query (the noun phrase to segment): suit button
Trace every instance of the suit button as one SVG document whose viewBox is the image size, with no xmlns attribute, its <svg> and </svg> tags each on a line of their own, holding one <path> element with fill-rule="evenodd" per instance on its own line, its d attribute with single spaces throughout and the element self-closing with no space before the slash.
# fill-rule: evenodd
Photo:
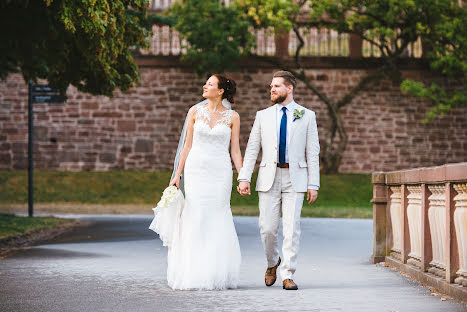
<svg viewBox="0 0 467 312">
<path fill-rule="evenodd" d="M 276 145 L 275 150 L 277 150 L 277 146 Z"/>
<path fill-rule="evenodd" d="M 275 162 L 274 160 L 274 164 L 277 164 L 276 160 Z"/>
</svg>

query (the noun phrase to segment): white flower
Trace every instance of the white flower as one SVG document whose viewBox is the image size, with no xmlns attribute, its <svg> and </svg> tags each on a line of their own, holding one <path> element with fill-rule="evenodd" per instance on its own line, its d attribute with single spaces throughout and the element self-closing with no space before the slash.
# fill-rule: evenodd
<svg viewBox="0 0 467 312">
<path fill-rule="evenodd" d="M 163 192 L 163 194 L 160 201 L 158 202 L 157 207 L 161 208 L 165 208 L 175 201 L 176 198 L 178 193 L 178 190 L 176 186 L 168 186 Z"/>
</svg>

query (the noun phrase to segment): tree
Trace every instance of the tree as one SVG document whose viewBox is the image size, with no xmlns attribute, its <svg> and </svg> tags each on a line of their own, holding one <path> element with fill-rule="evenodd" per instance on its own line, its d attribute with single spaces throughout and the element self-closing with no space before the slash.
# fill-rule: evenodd
<svg viewBox="0 0 467 312">
<path fill-rule="evenodd" d="M 425 6 L 426 25 L 431 25 L 427 27 L 422 24 L 418 25 L 424 45 L 427 49 L 426 57 L 430 63 L 430 67 L 434 72 L 441 73 L 444 77 L 458 80 L 463 87 L 453 90 L 449 90 L 435 83 L 427 87 L 421 82 L 406 80 L 401 84 L 402 91 L 416 96 L 428 98 L 435 106 L 428 112 L 427 117 L 424 121 L 429 122 L 441 115 L 444 115 L 452 109 L 460 107 L 467 106 L 467 89 L 465 86 L 465 74 L 467 71 L 467 12 L 464 8 L 452 1 L 448 1 L 437 3 L 426 1 Z"/>
<path fill-rule="evenodd" d="M 426 44 L 432 44 L 428 59 L 432 70 L 449 75 L 460 74 L 463 82 L 465 74 L 465 43 L 466 25 L 465 11 L 453 0 L 430 1 L 426 0 L 300 0 L 236 0 L 229 8 L 238 12 L 233 23 L 249 22 L 251 28 L 275 27 L 276 33 L 293 29 L 299 41 L 294 56 L 294 65 L 281 58 L 262 58 L 280 68 L 289 70 L 311 90 L 326 105 L 330 118 L 325 137 L 321 137 L 321 161 L 323 173 L 337 173 L 348 139 L 340 113 L 341 109 L 350 103 L 360 91 L 377 81 L 384 79 L 400 80 L 399 65 L 406 56 L 406 49 L 421 36 Z M 304 45 L 304 40 L 299 28 L 305 22 L 312 23 L 345 33 L 354 34 L 376 45 L 381 53 L 381 66 L 368 72 L 344 97 L 337 99 L 323 92 L 306 76 L 300 52 Z M 179 8 L 191 8 L 169 11 L 177 21 L 176 28 L 191 46 L 197 47 L 191 52 L 202 59 L 207 40 L 204 36 L 210 36 L 206 29 L 215 29 L 216 33 L 228 33 L 233 24 L 219 24 L 212 18 L 220 4 L 218 0 L 204 0 L 212 4 L 199 11 L 201 0 L 181 0 Z M 403 90 L 422 96 L 430 96 L 438 99 L 445 109 L 448 102 L 453 108 L 464 100 L 465 106 L 465 89 L 451 94 L 440 87 L 426 88 L 418 82 L 405 81 L 403 85 Z M 211 62 L 209 58 L 205 58 L 202 66 L 197 67 L 198 73 L 209 73 L 213 70 L 231 69 L 232 58 L 217 55 L 215 62 Z M 228 44 L 229 36 L 216 36 L 217 46 Z M 241 40 L 235 50 L 238 56 L 244 54 L 249 45 L 241 46 Z M 203 29 L 193 25 L 194 21 L 204 19 L 208 16 L 212 17 L 204 20 Z M 305 5 L 310 6 L 309 14 L 303 14 Z M 453 26 L 448 25 L 452 18 L 455 22 Z"/>
<path fill-rule="evenodd" d="M 466 69 L 465 57 L 467 40 L 466 35 L 467 24 L 466 13 L 459 5 L 457 1 L 449 0 L 434 1 L 426 0 L 400 0 L 396 1 L 378 0 L 341 0 L 337 1 L 329 0 L 311 0 L 310 4 L 312 20 L 343 33 L 354 34 L 377 46 L 381 53 L 383 63 L 381 67 L 363 77 L 350 93 L 334 103 L 326 103 L 331 114 L 337 120 L 330 130 L 336 128 L 340 139 L 337 150 L 333 150 L 331 145 L 329 158 L 340 161 L 344 150 L 342 141 L 346 142 L 345 129 L 341 128 L 340 117 L 338 111 L 352 100 L 358 92 L 369 84 L 381 79 L 391 79 L 400 82 L 399 64 L 401 60 L 405 58 L 405 50 L 420 37 L 425 47 L 429 47 L 430 51 L 426 57 L 431 69 L 440 74 L 451 76 L 460 74 L 461 81 L 464 80 Z M 403 91 L 420 96 L 430 97 L 436 105 L 445 109 L 441 111 L 436 107 L 429 112 L 427 120 L 433 119 L 437 112 L 447 112 L 445 103 L 450 103 L 452 108 L 461 103 L 461 99 L 466 97 L 465 81 L 463 90 L 449 91 L 435 84 L 428 88 L 424 87 L 422 82 L 405 80 L 401 85 Z M 332 171 L 337 171 L 336 163 L 331 165 Z"/>
<path fill-rule="evenodd" d="M 175 27 L 190 44 L 184 47 L 187 49 L 187 53 L 182 56 L 182 60 L 193 65 L 196 72 L 200 75 L 211 72 L 220 72 L 235 69 L 237 61 L 241 56 L 250 54 L 248 53 L 254 45 L 254 37 L 249 31 L 250 24 L 241 17 L 241 12 L 234 6 L 227 7 L 219 4 L 219 1 L 213 0 L 190 0 L 188 1 L 177 2 L 170 8 L 169 13 L 175 20 Z"/>
<path fill-rule="evenodd" d="M 113 91 L 118 88 L 126 92 L 139 78 L 139 72 L 132 55 L 132 49 L 149 46 L 146 40 L 150 29 L 143 26 L 147 4 L 147 0 L 38 0 L 34 1 L 24 0 L 0 0 L 0 37 L 2 41 L 0 49 L 0 76 L 4 81 L 10 73 L 21 72 L 25 81 L 41 79 L 46 79 L 53 88 L 57 88 L 64 94 L 70 84 L 76 86 L 78 90 L 96 95 L 112 96 Z"/>
</svg>

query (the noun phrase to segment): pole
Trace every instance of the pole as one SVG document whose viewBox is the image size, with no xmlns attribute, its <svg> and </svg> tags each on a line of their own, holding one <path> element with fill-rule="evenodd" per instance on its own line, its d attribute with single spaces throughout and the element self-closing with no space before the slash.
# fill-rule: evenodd
<svg viewBox="0 0 467 312">
<path fill-rule="evenodd" d="M 33 132 L 34 127 L 33 122 L 33 105 L 32 88 L 33 84 L 31 79 L 28 84 L 29 91 L 28 102 L 28 213 L 29 217 L 33 217 L 33 158 L 33 136 L 34 130 Z"/>
</svg>

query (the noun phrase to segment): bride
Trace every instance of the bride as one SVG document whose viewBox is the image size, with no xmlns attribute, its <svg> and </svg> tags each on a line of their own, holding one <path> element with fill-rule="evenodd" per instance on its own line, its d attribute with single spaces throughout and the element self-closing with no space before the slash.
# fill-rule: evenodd
<svg viewBox="0 0 467 312">
<path fill-rule="evenodd" d="M 232 186 L 232 159 L 238 173 L 242 167 L 242 158 L 239 143 L 240 119 L 238 114 L 229 107 L 233 103 L 236 90 L 235 81 L 217 74 L 210 77 L 203 87 L 203 96 L 206 100 L 190 108 L 176 158 L 176 170 L 170 183 L 180 189 L 182 172 L 185 195 L 185 199 L 179 219 L 173 224 L 176 228 L 168 250 L 168 266 L 167 275 L 168 285 L 174 289 L 201 289 L 205 290 L 237 288 L 241 258 L 239 244 L 230 208 L 230 201 Z"/>
</svg>

